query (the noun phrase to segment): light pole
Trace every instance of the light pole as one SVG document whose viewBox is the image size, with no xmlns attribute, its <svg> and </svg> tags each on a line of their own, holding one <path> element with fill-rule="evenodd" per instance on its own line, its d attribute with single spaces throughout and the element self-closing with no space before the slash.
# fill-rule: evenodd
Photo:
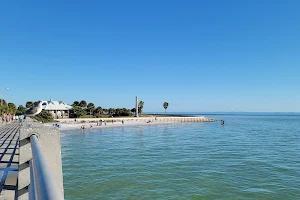
<svg viewBox="0 0 300 200">
<path fill-rule="evenodd" d="M 1 93 L 2 91 L 0 89 L 0 95 L 1 103 L 1 107 L 3 105 L 3 101 L 1 97 Z M 4 88 L 4 90 L 9 90 L 9 88 Z"/>
</svg>

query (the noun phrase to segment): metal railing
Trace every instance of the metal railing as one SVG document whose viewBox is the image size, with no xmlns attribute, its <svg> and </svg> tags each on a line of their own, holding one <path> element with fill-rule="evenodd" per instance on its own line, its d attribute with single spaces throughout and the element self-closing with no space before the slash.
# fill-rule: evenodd
<svg viewBox="0 0 300 200">
<path fill-rule="evenodd" d="M 39 141 L 36 135 L 32 135 L 30 136 L 30 140 L 32 151 L 32 158 L 30 161 L 30 184 L 28 189 L 29 195 L 29 199 L 36 200 L 63 200 L 64 198 L 62 197 L 53 175 L 50 170 L 48 166 Z"/>
</svg>

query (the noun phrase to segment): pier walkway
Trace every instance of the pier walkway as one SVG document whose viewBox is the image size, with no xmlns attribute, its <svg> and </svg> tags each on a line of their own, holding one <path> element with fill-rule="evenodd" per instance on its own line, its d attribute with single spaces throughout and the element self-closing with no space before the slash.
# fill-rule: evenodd
<svg viewBox="0 0 300 200">
<path fill-rule="evenodd" d="M 43 126 L 39 123 L 35 122 L 31 119 L 27 119 L 21 123 L 19 122 L 13 122 L 6 125 L 0 122 L 0 176 L 1 180 L 0 189 L 0 200 L 54 200 L 63 200 L 63 187 L 62 170 L 60 144 L 60 134 L 58 129 Z"/>
<path fill-rule="evenodd" d="M 1 180 L 0 191 L 0 199 L 4 199 L 6 200 L 13 199 L 17 199 L 17 179 L 18 175 L 19 157 L 19 138 L 20 122 L 15 122 L 7 125 L 0 125 L 0 176 Z"/>
</svg>

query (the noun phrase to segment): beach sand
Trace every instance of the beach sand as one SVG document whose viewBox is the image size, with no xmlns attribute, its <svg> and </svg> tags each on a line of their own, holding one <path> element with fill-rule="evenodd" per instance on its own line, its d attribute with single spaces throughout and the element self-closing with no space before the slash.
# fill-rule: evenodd
<svg viewBox="0 0 300 200">
<path fill-rule="evenodd" d="M 62 130 L 73 130 L 80 129 L 83 125 L 86 129 L 90 129 L 92 125 L 92 129 L 103 128 L 113 127 L 134 126 L 141 126 L 157 124 L 161 124 L 182 123 L 187 123 L 192 122 L 196 123 L 209 122 L 213 122 L 213 120 L 208 118 L 202 117 L 156 117 L 158 118 L 152 117 L 144 117 L 146 118 L 140 117 L 142 118 L 102 118 L 102 125 L 97 125 L 97 121 L 98 123 L 100 119 L 94 118 L 84 119 L 82 118 L 74 120 L 75 119 L 60 119 L 59 122 L 54 123 L 45 123 L 44 126 L 55 126 L 56 123 L 60 125 L 59 129 Z M 122 121 L 123 119 L 124 123 L 123 125 Z M 106 121 L 106 126 L 104 122 L 104 121 Z M 113 124 L 112 120 L 114 120 Z"/>
</svg>

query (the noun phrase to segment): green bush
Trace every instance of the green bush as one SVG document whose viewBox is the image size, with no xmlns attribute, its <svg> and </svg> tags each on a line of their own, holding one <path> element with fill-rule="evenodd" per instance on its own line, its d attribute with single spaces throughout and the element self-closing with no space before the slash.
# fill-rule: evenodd
<svg viewBox="0 0 300 200">
<path fill-rule="evenodd" d="M 55 122 L 55 121 L 50 113 L 45 110 L 41 110 L 43 111 L 39 114 L 35 116 L 30 117 L 36 120 L 40 121 L 44 123 L 49 122 Z"/>
</svg>

